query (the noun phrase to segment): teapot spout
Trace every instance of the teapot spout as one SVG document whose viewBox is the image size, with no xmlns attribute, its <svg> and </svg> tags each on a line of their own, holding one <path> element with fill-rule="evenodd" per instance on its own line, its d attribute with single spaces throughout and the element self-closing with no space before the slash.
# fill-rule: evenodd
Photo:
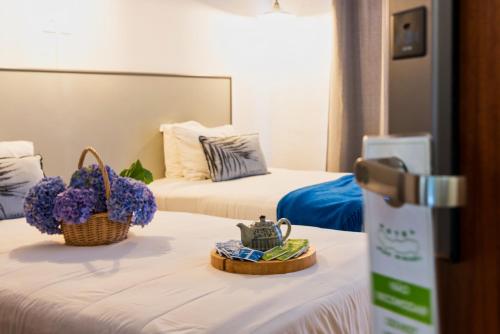
<svg viewBox="0 0 500 334">
<path fill-rule="evenodd" d="M 252 238 L 252 232 L 250 228 L 246 225 L 242 223 L 238 223 L 236 226 L 240 228 L 241 234 L 241 239 L 244 245 L 247 245 L 250 241 Z"/>
</svg>

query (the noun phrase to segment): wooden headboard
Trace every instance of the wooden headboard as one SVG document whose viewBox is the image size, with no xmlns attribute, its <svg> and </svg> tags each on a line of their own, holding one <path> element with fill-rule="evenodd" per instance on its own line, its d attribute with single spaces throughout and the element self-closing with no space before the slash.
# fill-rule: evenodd
<svg viewBox="0 0 500 334">
<path fill-rule="evenodd" d="M 231 77 L 177 75 L 149 73 L 7 69 L 0 69 L 0 140 L 28 140 L 34 142 L 36 152 L 43 156 L 44 170 L 48 176 L 61 175 L 66 181 L 76 168 L 79 155 L 85 146 L 93 146 L 98 150 L 104 161 L 118 172 L 138 158 L 157 178 L 164 176 L 163 143 L 159 128 L 162 123 L 196 120 L 207 126 L 217 126 L 232 123 Z"/>
</svg>

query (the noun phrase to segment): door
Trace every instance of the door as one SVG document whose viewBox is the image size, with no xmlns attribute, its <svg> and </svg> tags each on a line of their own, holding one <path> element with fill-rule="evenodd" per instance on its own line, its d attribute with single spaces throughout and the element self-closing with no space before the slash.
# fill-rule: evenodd
<svg viewBox="0 0 500 334">
<path fill-rule="evenodd" d="M 424 212 L 408 224 L 430 224 L 434 229 L 423 229 L 428 238 L 435 238 L 427 249 L 436 253 L 420 286 L 413 281 L 373 273 L 373 268 L 384 271 L 383 265 L 397 267 L 396 262 L 380 261 L 371 249 L 373 299 L 376 304 L 378 294 L 383 297 L 374 307 L 392 316 L 383 318 L 384 325 L 389 325 L 391 329 L 380 329 L 382 321 L 376 322 L 376 333 L 385 331 L 397 333 L 412 331 L 420 333 L 500 333 L 500 163 L 499 158 L 500 136 L 500 0 L 390 0 L 391 44 L 389 67 L 389 131 L 395 135 L 422 132 L 426 134 L 407 142 L 418 142 L 425 147 L 428 135 L 429 159 L 418 166 L 410 154 L 398 148 L 392 150 L 371 150 L 378 159 L 360 160 L 355 169 L 359 183 L 367 189 L 385 195 L 386 207 L 383 201 L 368 208 L 367 214 L 380 225 L 383 219 L 393 220 L 390 224 L 397 224 L 398 207 L 418 207 L 435 206 L 431 217 Z M 467 188 L 460 177 L 448 178 L 453 185 L 436 205 L 435 198 L 440 196 L 432 178 L 405 170 L 405 159 L 415 171 L 425 174 L 427 163 L 433 175 L 452 174 L 461 175 L 466 178 Z M 384 289 L 391 285 L 403 294 L 415 288 L 428 295 L 428 304 L 399 299 Z M 404 313 L 398 305 L 408 305 L 425 313 L 427 304 L 431 311 L 434 302 L 436 319 L 417 319 Z M 407 145 L 406 140 L 396 139 L 397 145 Z M 462 188 L 466 196 L 452 194 Z M 369 234 L 376 229 L 368 227 Z M 392 256 L 390 248 L 386 255 Z"/>
<path fill-rule="evenodd" d="M 440 305 L 440 318 L 442 333 L 450 334 L 471 333 L 500 333 L 500 84 L 500 0 L 461 0 L 456 2 L 459 6 L 457 16 L 458 29 L 456 37 L 458 57 L 457 61 L 458 83 L 456 98 L 459 117 L 458 130 L 459 138 L 457 145 L 459 149 L 459 173 L 467 177 L 467 204 L 461 211 L 458 237 L 460 253 L 459 260 L 455 263 L 437 259 L 438 288 Z"/>
</svg>

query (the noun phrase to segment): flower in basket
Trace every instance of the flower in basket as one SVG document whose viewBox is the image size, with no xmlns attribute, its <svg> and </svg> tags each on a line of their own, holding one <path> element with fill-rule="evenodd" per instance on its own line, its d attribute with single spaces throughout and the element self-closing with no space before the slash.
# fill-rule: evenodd
<svg viewBox="0 0 500 334">
<path fill-rule="evenodd" d="M 101 171 L 99 169 L 98 165 L 94 164 L 89 166 L 81 168 L 74 172 L 71 178 L 69 186 L 70 188 L 85 189 L 90 189 L 94 190 L 97 195 L 97 200 L 94 213 L 99 213 L 107 211 L 105 194 L 105 190 L 103 178 Z M 117 175 L 113 169 L 106 165 L 106 170 L 109 176 L 110 183 L 112 184 L 117 177 Z"/>
<path fill-rule="evenodd" d="M 67 189 L 61 177 L 49 177 L 42 180 L 29 191 L 25 199 L 24 208 L 27 222 L 39 229 L 42 233 L 53 234 L 62 234 L 61 223 L 76 224 L 83 224 L 95 213 L 107 212 L 110 220 L 123 223 L 144 226 L 151 222 L 157 209 L 154 196 L 147 186 L 142 182 L 128 178 L 118 176 L 109 166 L 105 166 L 110 176 L 111 190 L 110 198 L 106 201 L 104 184 L 102 175 L 97 166 L 94 165 L 86 168 L 81 168 L 73 174 L 70 185 Z"/>
<path fill-rule="evenodd" d="M 110 219 L 114 221 L 126 223 L 131 217 L 131 223 L 134 225 L 146 226 L 152 220 L 157 208 L 156 205 L 154 196 L 148 187 L 144 183 L 125 177 L 117 177 L 114 181 L 111 187 L 111 195 L 107 203 L 108 213 Z"/>
<path fill-rule="evenodd" d="M 103 245 L 121 241 L 125 239 L 131 224 L 144 226 L 151 221 L 156 210 L 156 206 L 154 196 L 144 183 L 117 175 L 109 166 L 105 166 L 98 154 L 92 147 L 88 147 L 83 150 L 78 164 L 79 168 L 72 176 L 70 184 L 67 189 L 61 178 L 48 178 L 44 179 L 29 191 L 24 207 L 28 223 L 38 228 L 42 233 L 57 234 L 63 234 L 66 244 L 76 246 L 92 246 Z M 83 162 L 87 152 L 93 155 L 100 164 L 82 168 Z M 132 175 L 144 177 L 145 173 L 138 173 L 140 169 L 137 162 L 135 171 Z M 105 178 L 103 174 L 109 174 L 109 180 Z"/>
<path fill-rule="evenodd" d="M 68 188 L 67 190 L 57 195 L 53 211 L 54 218 L 58 221 L 62 221 L 66 223 L 77 224 L 85 223 L 91 215 L 95 212 L 98 199 L 98 197 L 95 191 L 91 189 Z"/>
<path fill-rule="evenodd" d="M 63 181 L 60 177 L 48 177 L 43 179 L 36 185 L 29 190 L 25 198 L 24 207 L 27 222 L 31 225 L 33 225 L 43 233 L 52 234 L 61 234 L 60 223 L 53 217 L 53 212 L 57 196 L 61 193 L 64 192 L 66 187 Z"/>
</svg>

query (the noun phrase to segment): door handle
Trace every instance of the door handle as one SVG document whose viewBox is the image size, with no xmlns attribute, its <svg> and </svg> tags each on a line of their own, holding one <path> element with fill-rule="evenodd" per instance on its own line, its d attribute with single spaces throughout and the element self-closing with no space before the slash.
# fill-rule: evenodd
<svg viewBox="0 0 500 334">
<path fill-rule="evenodd" d="M 466 205 L 466 178 L 463 176 L 446 176 L 420 175 L 408 173 L 407 169 L 403 161 L 395 157 L 390 158 L 370 159 L 358 158 L 354 166 L 354 172 L 357 183 L 366 190 L 374 192 L 383 196 L 388 204 L 394 207 L 399 207 L 405 204 L 410 204 L 435 208 L 452 208 Z"/>
</svg>

